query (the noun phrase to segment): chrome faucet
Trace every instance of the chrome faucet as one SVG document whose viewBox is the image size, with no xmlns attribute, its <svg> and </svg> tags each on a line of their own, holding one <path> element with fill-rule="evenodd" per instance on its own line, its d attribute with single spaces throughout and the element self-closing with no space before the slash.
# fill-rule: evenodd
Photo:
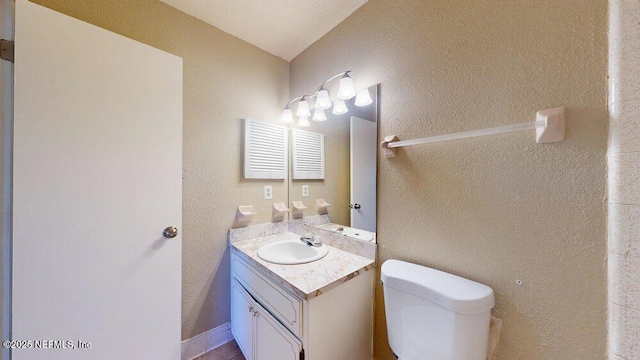
<svg viewBox="0 0 640 360">
<path fill-rule="evenodd" d="M 301 237 L 300 236 L 300 240 L 307 244 L 307 245 L 315 247 L 319 247 L 322 246 L 322 242 L 316 241 L 314 236 L 310 233 L 308 233 Z"/>
</svg>

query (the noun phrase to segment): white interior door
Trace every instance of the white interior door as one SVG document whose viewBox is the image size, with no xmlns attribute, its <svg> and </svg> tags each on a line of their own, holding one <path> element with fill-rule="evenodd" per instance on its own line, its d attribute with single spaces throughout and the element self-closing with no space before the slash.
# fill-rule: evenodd
<svg viewBox="0 0 640 360">
<path fill-rule="evenodd" d="M 43 344 L 47 349 L 12 350 L 13 360 L 102 359 L 180 359 L 181 295 L 181 236 L 165 238 L 162 230 L 171 225 L 181 230 L 182 59 L 23 0 L 16 0 L 15 57 L 13 215 L 12 338 L 18 340 L 50 340 L 71 342 Z M 79 341 L 91 344 L 89 349 L 78 349 Z"/>
<path fill-rule="evenodd" d="M 377 123 L 372 121 L 352 116 L 350 119 L 351 166 L 350 183 L 351 203 L 351 227 L 376 232 L 376 166 L 377 144 Z"/>
</svg>

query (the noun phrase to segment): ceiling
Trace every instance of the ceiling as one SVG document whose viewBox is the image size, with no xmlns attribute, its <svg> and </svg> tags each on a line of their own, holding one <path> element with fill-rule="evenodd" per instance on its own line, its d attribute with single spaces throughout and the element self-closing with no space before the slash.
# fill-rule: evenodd
<svg viewBox="0 0 640 360">
<path fill-rule="evenodd" d="M 288 61 L 292 59 L 328 32 L 366 2 L 368 0 L 160 0 L 163 2 L 271 53 Z"/>
</svg>

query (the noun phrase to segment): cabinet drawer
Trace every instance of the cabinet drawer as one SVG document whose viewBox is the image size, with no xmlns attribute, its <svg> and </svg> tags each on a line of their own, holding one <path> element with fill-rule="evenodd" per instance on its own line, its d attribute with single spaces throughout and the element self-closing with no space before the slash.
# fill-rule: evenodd
<svg viewBox="0 0 640 360">
<path fill-rule="evenodd" d="M 232 268 L 234 276 L 256 300 L 284 325 L 297 337 L 302 337 L 302 300 L 288 293 L 266 277 L 235 256 L 232 256 Z"/>
</svg>

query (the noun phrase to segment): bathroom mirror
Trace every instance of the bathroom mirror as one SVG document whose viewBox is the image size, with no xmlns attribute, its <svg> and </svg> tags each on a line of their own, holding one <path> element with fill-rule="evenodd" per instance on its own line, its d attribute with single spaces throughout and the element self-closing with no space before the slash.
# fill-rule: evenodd
<svg viewBox="0 0 640 360">
<path fill-rule="evenodd" d="M 324 143 L 324 179 L 297 179 L 293 175 L 293 161 L 289 161 L 289 203 L 301 204 L 307 208 L 295 211 L 295 206 L 291 206 L 293 219 L 318 215 L 329 215 L 330 224 L 315 225 L 326 230 L 335 231 L 367 241 L 373 241 L 376 228 L 376 186 L 378 115 L 378 84 L 368 88 L 372 100 L 371 104 L 364 106 L 355 106 L 355 98 L 345 101 L 349 111 L 341 115 L 332 114 L 333 108 L 326 110 L 327 121 L 310 121 L 311 126 L 302 128 L 292 127 L 308 132 L 322 134 Z M 290 142 L 290 160 L 293 156 L 294 146 Z"/>
</svg>

